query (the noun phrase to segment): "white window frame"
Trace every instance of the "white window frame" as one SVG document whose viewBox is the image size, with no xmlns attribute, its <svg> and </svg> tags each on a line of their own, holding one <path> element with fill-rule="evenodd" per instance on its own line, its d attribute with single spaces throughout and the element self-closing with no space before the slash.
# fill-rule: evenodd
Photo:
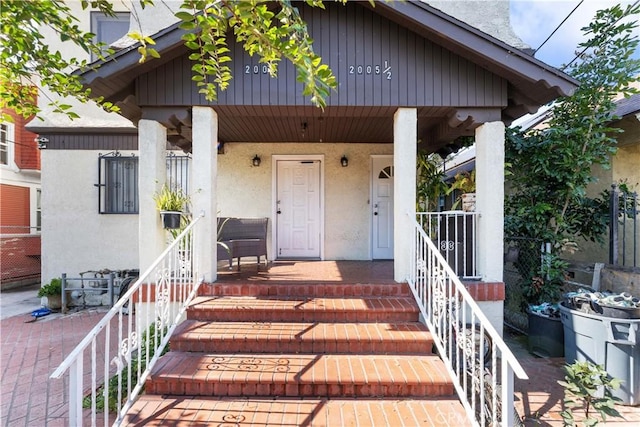
<svg viewBox="0 0 640 427">
<path fill-rule="evenodd" d="M 32 234 L 40 234 L 42 227 L 42 189 L 38 186 L 33 193 L 35 197 L 32 206 L 34 207 L 32 210 L 32 227 L 31 225 Z"/>
<path fill-rule="evenodd" d="M 1 126 L 6 128 L 6 130 L 0 128 L 0 150 L 2 147 L 6 147 L 7 159 L 7 163 L 0 163 L 0 167 L 5 167 L 14 168 L 14 160 L 15 138 L 15 128 L 13 124 L 6 122 L 2 122 L 0 125 Z"/>
<path fill-rule="evenodd" d="M 114 16 L 109 16 L 104 14 L 100 12 L 91 12 L 91 32 L 95 35 L 94 39 L 94 43 L 104 42 L 107 44 L 103 48 L 104 51 L 109 45 L 118 39 L 105 42 L 98 37 L 100 26 L 105 23 L 112 22 L 126 22 L 128 25 L 130 22 L 131 16 L 129 12 L 114 12 Z M 91 57 L 92 61 L 97 59 L 96 55 L 92 53 Z M 128 33 L 126 32 L 121 36 L 124 36 Z"/>
</svg>

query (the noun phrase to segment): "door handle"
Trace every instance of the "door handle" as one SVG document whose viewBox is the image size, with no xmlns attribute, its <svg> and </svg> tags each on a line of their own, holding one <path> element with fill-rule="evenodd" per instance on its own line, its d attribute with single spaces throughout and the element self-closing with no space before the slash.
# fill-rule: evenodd
<svg viewBox="0 0 640 427">
<path fill-rule="evenodd" d="M 277 214 L 281 214 L 281 210 L 277 210 Z"/>
<path fill-rule="evenodd" d="M 378 214 L 378 212 L 374 212 L 374 216 L 377 216 Z"/>
</svg>

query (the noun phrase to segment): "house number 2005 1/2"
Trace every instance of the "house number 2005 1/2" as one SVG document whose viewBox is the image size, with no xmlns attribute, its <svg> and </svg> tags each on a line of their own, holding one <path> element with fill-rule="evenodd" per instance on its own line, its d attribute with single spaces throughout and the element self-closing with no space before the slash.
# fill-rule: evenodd
<svg viewBox="0 0 640 427">
<path fill-rule="evenodd" d="M 384 65 L 349 65 L 348 71 L 350 75 L 381 75 L 386 76 L 387 81 L 392 79 L 392 71 L 391 67 L 388 62 L 389 61 L 384 61 Z"/>
</svg>

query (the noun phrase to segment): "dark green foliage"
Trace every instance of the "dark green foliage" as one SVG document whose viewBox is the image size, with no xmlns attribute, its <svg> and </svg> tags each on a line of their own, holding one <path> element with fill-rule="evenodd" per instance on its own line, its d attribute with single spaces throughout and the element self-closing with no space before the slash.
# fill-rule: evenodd
<svg viewBox="0 0 640 427">
<path fill-rule="evenodd" d="M 599 420 L 593 416 L 593 411 L 597 412 L 604 422 L 607 416 L 622 417 L 620 413 L 615 409 L 615 402 L 622 400 L 613 396 L 611 391 L 620 387 L 621 381 L 610 377 L 603 367 L 589 362 L 581 362 L 577 361 L 572 364 L 565 365 L 565 381 L 557 381 L 565 390 L 563 402 L 566 409 L 560 413 L 566 426 L 576 426 L 574 413 L 581 409 L 584 413 L 583 425 L 588 426 L 594 426 L 598 424 Z M 596 397 L 599 393 L 603 397 Z"/>
<path fill-rule="evenodd" d="M 38 297 L 53 296 L 60 296 L 62 293 L 62 282 L 61 278 L 54 278 L 47 284 L 46 284 L 39 289 L 37 295 Z"/>
<path fill-rule="evenodd" d="M 565 271 L 568 265 L 566 261 L 561 260 L 558 256 L 551 253 L 546 253 L 541 256 L 542 261 L 541 266 L 538 270 L 531 271 L 525 276 L 525 280 L 523 284 L 523 295 L 528 304 L 532 304 L 537 305 L 546 302 L 556 302 L 560 300 L 562 293 L 562 289 L 565 277 Z"/>
<path fill-rule="evenodd" d="M 434 212 L 439 210 L 438 205 L 440 197 L 447 192 L 448 186 L 444 181 L 445 175 L 435 157 L 435 154 L 427 154 L 424 152 L 418 152 L 417 159 L 417 186 L 416 190 L 417 208 L 417 212 Z"/>
</svg>

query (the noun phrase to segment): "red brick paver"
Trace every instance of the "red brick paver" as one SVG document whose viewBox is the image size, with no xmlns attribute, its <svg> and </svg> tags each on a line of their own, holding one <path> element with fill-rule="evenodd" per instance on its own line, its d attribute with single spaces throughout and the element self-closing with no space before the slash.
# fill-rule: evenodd
<svg viewBox="0 0 640 427">
<path fill-rule="evenodd" d="M 0 383 L 0 425 L 4 427 L 35 426 L 68 426 L 68 402 L 67 389 L 68 377 L 59 380 L 49 379 L 50 375 L 64 359 L 105 314 L 105 310 L 87 310 L 63 316 L 56 313 L 29 323 L 34 318 L 29 314 L 16 316 L 0 321 L 1 346 L 0 361 L 1 378 Z"/>
<path fill-rule="evenodd" d="M 529 353 L 526 349 L 526 337 L 505 334 L 508 344 L 529 376 L 529 380 L 515 380 L 515 404 L 519 414 L 523 418 L 525 426 L 537 426 L 562 427 L 563 423 L 560 414 L 564 409 L 562 402 L 563 398 L 563 388 L 556 382 L 564 378 L 564 358 L 539 358 Z M 600 423 L 601 426 L 632 427 L 640 426 L 640 406 L 635 407 L 622 405 L 616 405 L 616 409 L 622 414 L 624 418 L 617 418 L 607 417 L 606 423 Z M 576 419 L 582 419 L 576 411 Z"/>
</svg>

